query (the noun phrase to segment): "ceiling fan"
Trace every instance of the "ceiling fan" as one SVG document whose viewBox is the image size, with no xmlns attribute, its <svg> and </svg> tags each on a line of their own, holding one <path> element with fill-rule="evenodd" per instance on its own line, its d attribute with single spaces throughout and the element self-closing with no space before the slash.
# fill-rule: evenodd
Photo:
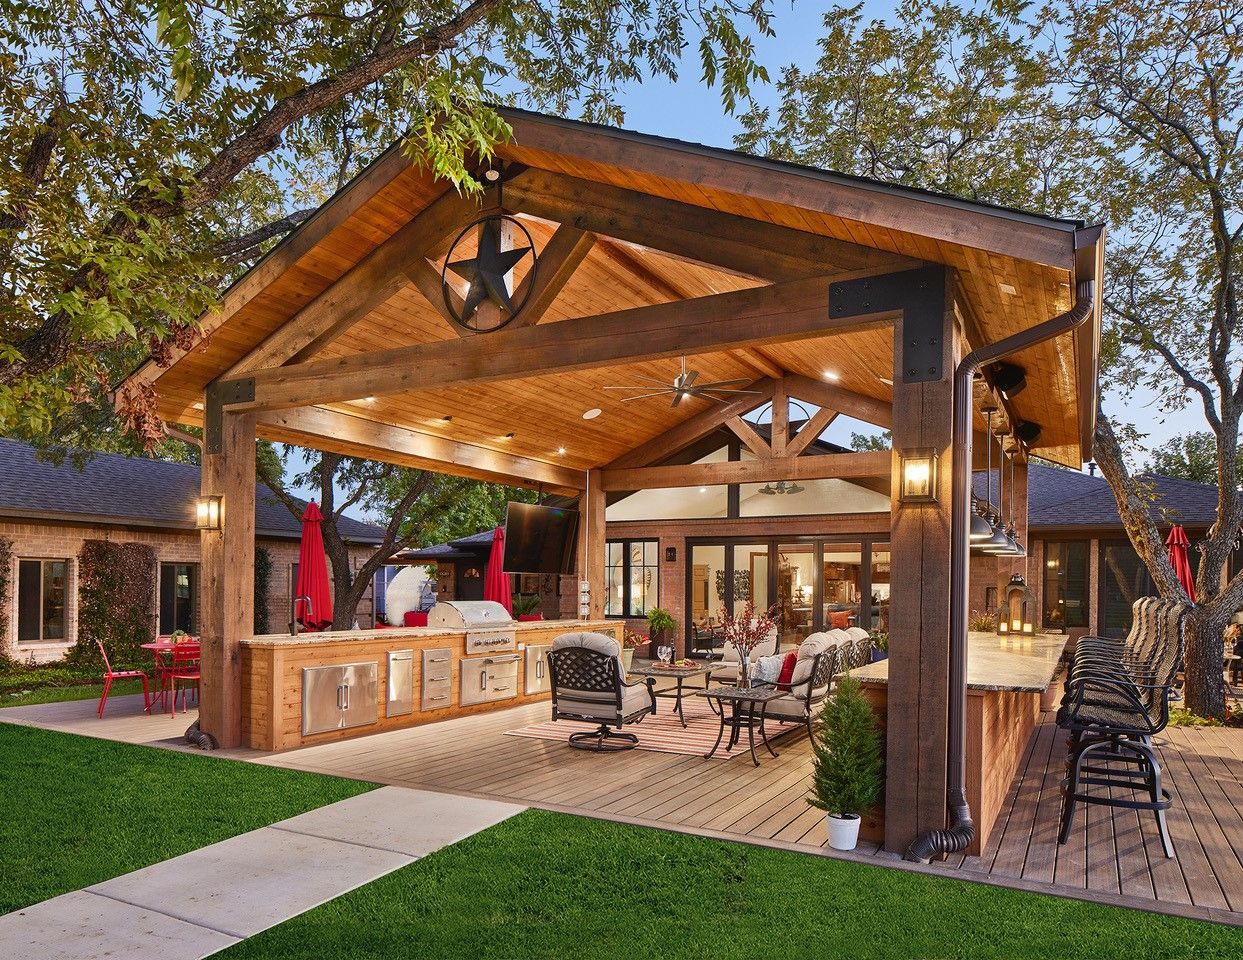
<svg viewBox="0 0 1243 960">
<path fill-rule="evenodd" d="M 681 359 L 681 371 L 671 383 L 648 377 L 637 377 L 649 382 L 645 385 L 627 386 L 604 386 L 604 390 L 643 391 L 637 395 L 622 398 L 623 402 L 662 396 L 671 396 L 671 406 L 676 407 L 687 397 L 695 397 L 724 403 L 727 395 L 759 394 L 759 391 L 738 388 L 748 383 L 750 379 L 738 379 L 699 383 L 699 371 L 692 369 L 688 370 L 685 355 Z"/>
</svg>

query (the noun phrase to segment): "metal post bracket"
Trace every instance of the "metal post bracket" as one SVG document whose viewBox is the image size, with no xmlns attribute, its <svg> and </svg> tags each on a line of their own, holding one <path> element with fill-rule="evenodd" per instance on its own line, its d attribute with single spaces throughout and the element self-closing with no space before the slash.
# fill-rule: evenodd
<svg viewBox="0 0 1243 960">
<path fill-rule="evenodd" d="M 840 281 L 831 284 L 829 291 L 830 312 L 835 318 L 901 311 L 903 318 L 902 370 L 898 371 L 904 383 L 935 382 L 947 375 L 942 363 L 946 284 L 946 268 L 939 264 L 879 276 Z"/>
<path fill-rule="evenodd" d="M 223 417 L 228 404 L 251 402 L 255 399 L 255 382 L 252 376 L 240 379 L 216 381 L 208 385 L 205 392 L 204 447 L 204 454 L 219 454 L 223 452 Z"/>
</svg>

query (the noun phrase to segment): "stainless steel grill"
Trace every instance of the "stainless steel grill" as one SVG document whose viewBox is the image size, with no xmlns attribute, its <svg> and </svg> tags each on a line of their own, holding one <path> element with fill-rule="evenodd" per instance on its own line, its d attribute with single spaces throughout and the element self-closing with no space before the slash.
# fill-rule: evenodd
<svg viewBox="0 0 1243 960">
<path fill-rule="evenodd" d="M 428 616 L 428 626 L 433 627 L 464 630 L 466 637 L 465 650 L 466 654 L 517 650 L 515 623 L 509 612 L 500 604 L 493 601 L 442 601 L 433 606 Z"/>
</svg>

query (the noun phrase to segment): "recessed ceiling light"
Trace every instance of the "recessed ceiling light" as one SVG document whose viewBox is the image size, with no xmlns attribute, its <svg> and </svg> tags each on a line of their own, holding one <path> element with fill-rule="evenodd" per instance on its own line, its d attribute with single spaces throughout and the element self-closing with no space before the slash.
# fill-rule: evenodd
<svg viewBox="0 0 1243 960">
<path fill-rule="evenodd" d="M 509 440 L 515 438 L 515 433 L 511 431 L 504 435 L 503 439 Z"/>
<path fill-rule="evenodd" d="M 453 421 L 453 415 L 445 415 L 440 419 L 444 422 L 448 423 Z"/>
<path fill-rule="evenodd" d="M 1000 290 L 1007 295 L 1013 296 L 1017 294 L 1016 288 L 1012 285 L 1008 283 L 999 281 L 998 284 Z"/>
<path fill-rule="evenodd" d="M 826 381 L 835 382 L 840 381 L 840 373 L 833 370 L 825 370 L 822 375 Z"/>
<path fill-rule="evenodd" d="M 563 456 L 567 453 L 566 448 L 563 446 L 559 447 L 557 451 L 558 455 Z"/>
<path fill-rule="evenodd" d="M 590 408 L 581 415 L 584 420 L 592 420 L 600 416 L 603 411 L 599 408 Z"/>
<path fill-rule="evenodd" d="M 484 179 L 490 182 L 496 182 L 500 177 L 500 171 L 494 168 L 490 168 L 484 172 Z"/>
</svg>

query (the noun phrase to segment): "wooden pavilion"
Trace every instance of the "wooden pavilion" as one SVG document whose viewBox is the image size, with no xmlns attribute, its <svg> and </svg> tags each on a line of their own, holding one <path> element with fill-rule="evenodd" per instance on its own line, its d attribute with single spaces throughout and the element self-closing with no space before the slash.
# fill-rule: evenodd
<svg viewBox="0 0 1243 960">
<path fill-rule="evenodd" d="M 954 372 L 963 355 L 1065 314 L 1103 269 L 1103 229 L 661 138 L 505 109 L 514 135 L 481 170 L 498 175 L 480 202 L 410 165 L 398 146 L 388 150 L 233 285 L 203 322 L 203 339 L 162 367 L 149 360 L 117 390 L 153 389 L 164 420 L 205 427 L 203 495 L 220 498 L 220 528 L 203 531 L 203 727 L 225 747 L 240 743 L 239 644 L 252 634 L 254 443 L 255 437 L 580 497 L 582 573 L 591 585 L 592 617 L 602 614 L 604 504 L 607 491 L 822 478 L 868 478 L 897 492 L 904 453 L 936 454 L 933 497 L 919 504 L 892 497 L 889 546 L 904 575 L 891 587 L 886 844 L 900 850 L 918 833 L 945 825 L 951 586 L 950 545 Z M 981 405 L 997 405 L 1014 448 L 1077 468 L 1089 456 L 1096 406 L 1100 282 L 1096 282 L 1089 322 L 1007 357 L 1026 374 L 1025 390 L 999 390 L 989 366 L 975 382 L 975 430 L 982 430 Z M 445 262 L 482 257 L 473 223 L 499 201 L 509 219 L 491 221 L 500 252 L 534 246 L 506 275 L 506 296 L 478 299 Z M 673 380 L 686 354 L 704 381 L 742 380 L 753 391 L 733 401 L 627 402 L 604 385 Z M 893 451 L 800 456 L 837 412 L 892 429 Z M 736 462 L 668 464 L 671 454 L 724 425 L 735 431 L 756 456 Z M 772 440 L 758 438 L 740 414 L 772 400 Z M 791 395 L 820 409 L 797 435 L 785 429 Z"/>
</svg>

